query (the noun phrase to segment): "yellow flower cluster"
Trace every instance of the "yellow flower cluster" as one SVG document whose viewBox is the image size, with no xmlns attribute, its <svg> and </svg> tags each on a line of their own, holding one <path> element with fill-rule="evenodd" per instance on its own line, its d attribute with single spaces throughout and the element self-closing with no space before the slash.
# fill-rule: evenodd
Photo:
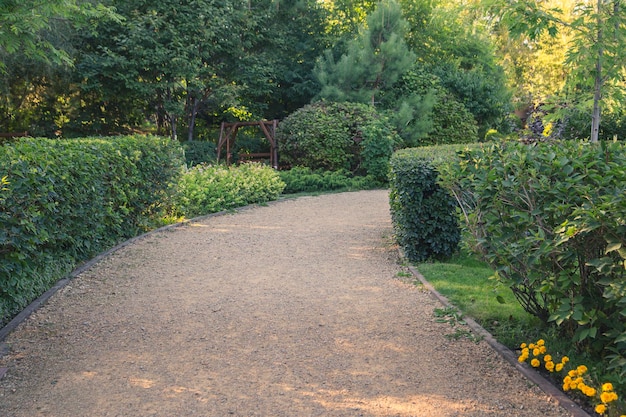
<svg viewBox="0 0 626 417">
<path fill-rule="evenodd" d="M 538 368 L 541 364 L 539 357 L 543 354 L 544 368 L 550 372 L 561 372 L 564 366 L 570 359 L 566 356 L 563 357 L 560 362 L 555 362 L 550 354 L 546 354 L 547 350 L 544 339 L 540 339 L 535 343 L 530 343 L 528 346 L 525 342 L 520 345 L 521 353 L 517 360 L 521 363 L 529 359 L 531 352 L 533 357 L 530 362 L 531 366 Z"/>
<path fill-rule="evenodd" d="M 605 415 L 609 408 L 609 404 L 619 399 L 619 396 L 614 392 L 612 383 L 605 383 L 601 386 L 600 393 L 598 388 L 591 386 L 591 378 L 587 375 L 588 369 L 584 364 L 569 370 L 563 379 L 563 383 L 562 387 L 564 391 L 579 391 L 587 397 L 591 402 L 596 404 L 594 411 L 600 415 Z M 531 356 L 530 365 L 535 368 L 539 368 L 543 359 L 545 369 L 551 373 L 555 372 L 559 373 L 563 371 L 569 360 L 568 356 L 563 356 L 560 361 L 555 361 L 552 355 L 548 354 L 544 339 L 541 339 L 536 342 L 528 344 L 524 343 L 520 345 L 521 352 L 518 358 L 519 363 L 525 363 Z M 622 415 L 619 417 L 626 417 L 626 415 Z"/>
<path fill-rule="evenodd" d="M 601 386 L 602 393 L 600 395 L 600 399 L 601 403 L 595 406 L 595 412 L 601 415 L 605 415 L 608 409 L 608 404 L 618 399 L 618 395 L 613 391 L 613 385 L 610 383 L 606 383 Z M 626 417 L 623 415 L 619 417 Z"/>
<path fill-rule="evenodd" d="M 585 365 L 579 365 L 576 369 L 570 370 L 563 380 L 563 391 L 575 390 L 579 390 L 584 394 L 589 397 L 594 397 L 596 394 L 596 389 L 586 384 L 584 380 L 584 375 L 588 370 Z"/>
</svg>

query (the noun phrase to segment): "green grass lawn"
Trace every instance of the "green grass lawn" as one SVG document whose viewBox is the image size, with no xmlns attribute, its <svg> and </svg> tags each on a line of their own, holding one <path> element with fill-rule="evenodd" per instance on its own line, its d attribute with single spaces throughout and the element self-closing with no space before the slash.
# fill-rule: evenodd
<svg viewBox="0 0 626 417">
<path fill-rule="evenodd" d="M 444 262 L 421 263 L 414 266 L 434 288 L 460 310 L 461 315 L 473 318 L 500 342 L 514 351 L 518 349 L 521 343 L 533 343 L 543 338 L 550 354 L 556 357 L 569 356 L 572 366 L 584 364 L 590 369 L 589 377 L 598 383 L 609 381 L 617 386 L 619 391 L 623 391 L 626 377 L 620 377 L 607 369 L 605 361 L 600 358 L 591 356 L 585 352 L 577 351 L 569 338 L 561 336 L 555 327 L 547 325 L 523 310 L 510 289 L 493 278 L 493 270 L 487 265 L 479 261 L 472 255 L 462 253 Z M 558 374 L 548 375 L 558 387 L 561 383 Z M 621 398 L 616 407 L 626 407 Z"/>
<path fill-rule="evenodd" d="M 466 254 L 462 253 L 445 262 L 423 263 L 417 265 L 418 270 L 435 289 L 443 295 L 466 315 L 474 319 L 502 343 L 514 350 L 529 334 L 537 333 L 537 330 L 544 327 L 540 321 L 525 311 L 517 301 L 509 288 L 503 285 L 493 278 L 493 270 L 487 265 Z"/>
</svg>

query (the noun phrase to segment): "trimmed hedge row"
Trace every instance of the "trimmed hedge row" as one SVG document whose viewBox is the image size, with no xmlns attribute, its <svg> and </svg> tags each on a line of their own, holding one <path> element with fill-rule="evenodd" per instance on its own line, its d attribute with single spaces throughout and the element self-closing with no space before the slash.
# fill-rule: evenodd
<svg viewBox="0 0 626 417">
<path fill-rule="evenodd" d="M 178 179 L 185 159 L 178 144 L 166 139 L 151 137 L 120 137 L 113 139 L 51 140 L 45 139 L 25 139 L 0 147 L 0 178 L 5 178 L 6 183 L 0 187 L 0 325 L 5 322 L 74 268 L 78 262 L 85 260 L 123 240 L 149 228 L 151 220 L 169 205 L 170 185 Z"/>
<path fill-rule="evenodd" d="M 452 255 L 457 249 L 461 237 L 456 210 L 457 204 L 448 191 L 439 186 L 437 166 L 456 157 L 457 151 L 465 148 L 469 145 L 449 145 L 406 149 L 395 152 L 390 161 L 390 204 L 392 220 L 397 241 L 403 249 L 405 255 L 411 262 L 419 262 L 429 259 L 441 259 Z"/>
</svg>

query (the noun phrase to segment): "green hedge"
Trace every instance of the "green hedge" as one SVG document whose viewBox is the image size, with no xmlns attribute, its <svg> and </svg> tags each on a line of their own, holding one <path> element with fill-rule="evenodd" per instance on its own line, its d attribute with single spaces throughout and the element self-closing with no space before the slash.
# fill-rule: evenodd
<svg viewBox="0 0 626 417">
<path fill-rule="evenodd" d="M 184 160 L 180 147 L 169 140 L 155 137 L 120 137 L 112 139 L 87 139 L 67 140 L 25 139 L 0 147 L 0 177 L 6 180 L 0 195 L 0 323 L 4 323 L 74 268 L 76 264 L 151 226 L 149 220 L 168 207 L 171 184 L 179 177 Z"/>
<path fill-rule="evenodd" d="M 437 166 L 456 157 L 456 152 L 468 145 L 449 145 L 406 149 L 395 152 L 391 159 L 390 188 L 390 204 L 393 225 L 397 241 L 403 249 L 406 257 L 413 262 L 419 262 L 429 259 L 441 259 L 450 256 L 457 250 L 460 239 L 460 232 L 455 200 L 447 191 L 438 185 L 438 173 Z"/>
<path fill-rule="evenodd" d="M 502 281 L 509 286 L 526 310 L 547 322 L 554 322 L 567 335 L 571 336 L 577 347 L 604 355 L 614 369 L 626 376 L 626 211 L 626 145 L 622 143 L 607 143 L 593 144 L 577 141 L 541 143 L 530 146 L 512 142 L 489 146 L 465 152 L 457 163 L 441 174 L 442 184 L 456 195 L 466 216 L 465 226 L 471 238 L 468 243 L 494 267 Z"/>
<path fill-rule="evenodd" d="M 192 217 L 221 211 L 256 203 L 261 203 L 277 199 L 285 187 L 277 172 L 268 166 L 256 163 L 247 163 L 237 166 L 226 167 L 222 165 L 196 165 L 185 172 L 178 185 L 178 190 L 175 200 L 175 209 L 178 215 Z"/>
<path fill-rule="evenodd" d="M 380 188 L 385 188 L 387 184 L 378 181 L 371 176 L 356 176 L 345 170 L 333 171 L 315 170 L 305 167 L 293 167 L 291 170 L 279 171 L 280 178 L 286 185 L 283 194 L 310 193 L 329 191 L 349 191 Z"/>
</svg>

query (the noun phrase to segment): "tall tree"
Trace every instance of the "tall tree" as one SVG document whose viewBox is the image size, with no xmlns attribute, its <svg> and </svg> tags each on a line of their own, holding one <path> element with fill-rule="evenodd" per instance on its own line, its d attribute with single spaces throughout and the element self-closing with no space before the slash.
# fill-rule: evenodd
<svg viewBox="0 0 626 417">
<path fill-rule="evenodd" d="M 239 83 L 247 86 L 240 99 L 241 105 L 249 108 L 255 117 L 263 117 L 269 119 L 281 119 L 307 104 L 318 92 L 318 86 L 313 76 L 313 69 L 316 60 L 331 44 L 333 38 L 326 30 L 326 24 L 329 13 L 317 0 L 282 0 L 273 7 L 257 5 L 254 13 L 266 13 L 267 17 L 263 19 L 263 24 L 258 27 L 258 39 L 254 53 L 255 60 L 267 63 L 263 77 L 258 77 L 252 72 L 247 74 L 245 79 L 240 79 Z"/>
<path fill-rule="evenodd" d="M 110 25 L 97 34 L 91 53 L 85 56 L 87 82 L 104 89 L 111 85 L 123 84 L 127 90 L 149 104 L 149 110 L 155 114 L 157 126 L 162 129 L 167 127 L 172 138 L 177 139 L 180 125 L 187 127 L 187 139 L 193 139 L 196 119 L 203 105 L 227 106 L 236 102 L 238 90 L 244 87 L 237 79 L 262 79 L 269 63 L 254 59 L 254 51 L 257 45 L 259 28 L 265 15 L 252 10 L 252 5 L 234 1 L 194 0 L 120 1 L 114 4 L 125 20 L 116 25 Z"/>
<path fill-rule="evenodd" d="M 115 17 L 113 10 L 98 3 L 76 0 L 50 0 L 46 1 L 32 0 L 3 0 L 0 4 L 0 56 L 4 56 L 0 64 L 0 72 L 6 69 L 4 58 L 8 55 L 19 54 L 29 59 L 45 63 L 70 64 L 72 61 L 70 55 L 63 45 L 58 43 L 59 37 L 55 37 L 55 26 L 62 22 L 67 21 L 79 26 L 88 22 L 91 18 L 96 17 L 101 19 Z"/>
<path fill-rule="evenodd" d="M 367 26 L 363 27 L 361 34 L 348 45 L 348 51 L 336 62 L 329 50 L 318 62 L 315 72 L 321 86 L 320 98 L 338 101 L 369 102 L 373 107 L 376 103 L 376 96 L 381 90 L 391 87 L 405 71 L 409 69 L 415 61 L 416 57 L 408 48 L 404 40 L 404 35 L 407 27 L 406 22 L 402 17 L 401 6 L 394 0 L 386 0 L 379 3 L 377 8 L 367 19 Z"/>
<path fill-rule="evenodd" d="M 564 15 L 562 9 L 555 7 L 550 8 L 543 6 L 542 2 L 531 0 L 517 0 L 509 3 L 499 0 L 488 0 L 485 4 L 497 22 L 506 26 L 513 35 L 535 40 L 545 32 L 554 37 L 563 27 L 571 31 L 571 41 L 567 49 L 565 62 L 571 67 L 565 87 L 575 95 L 569 99 L 580 108 L 589 108 L 591 115 L 590 141 L 598 142 L 603 103 L 620 102 L 626 90 L 623 80 L 626 63 L 623 58 L 623 52 L 626 48 L 626 14 L 622 9 L 620 0 L 577 1 L 572 9 L 572 17 Z"/>
<path fill-rule="evenodd" d="M 47 1 L 27 0 L 1 0 L 0 5 L 0 131 L 23 131 L 28 130 L 30 134 L 44 136 L 55 136 L 60 126 L 67 121 L 68 101 L 71 91 L 69 83 L 75 60 L 77 30 L 81 28 L 93 29 L 98 22 L 115 21 L 118 17 L 110 7 L 103 6 L 100 2 L 75 0 L 51 0 Z"/>
</svg>

